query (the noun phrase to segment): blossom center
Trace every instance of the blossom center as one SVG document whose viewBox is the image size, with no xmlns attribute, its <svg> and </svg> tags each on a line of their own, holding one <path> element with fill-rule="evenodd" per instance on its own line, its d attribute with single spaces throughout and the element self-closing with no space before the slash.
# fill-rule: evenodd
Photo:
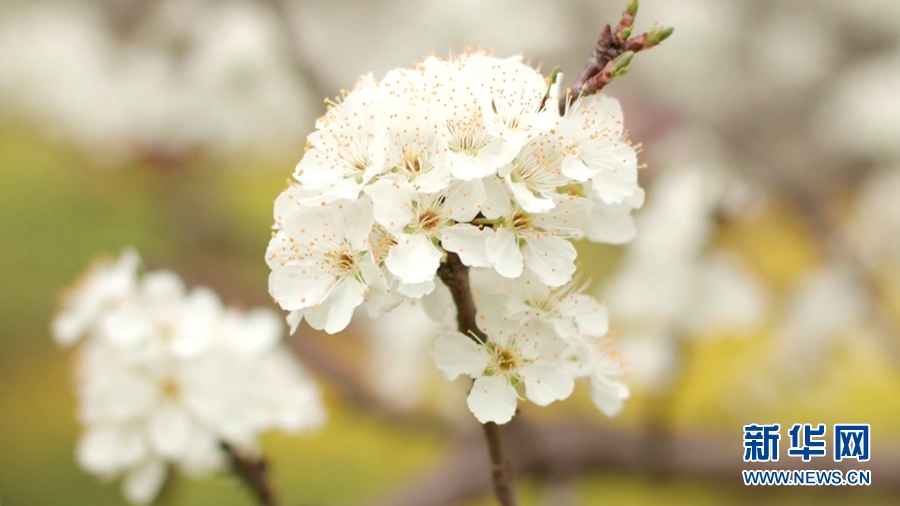
<svg viewBox="0 0 900 506">
<path fill-rule="evenodd" d="M 355 259 L 350 253 L 345 251 L 340 256 L 338 261 L 338 265 L 343 271 L 348 272 L 354 269 L 355 263 Z"/>
<path fill-rule="evenodd" d="M 432 210 L 429 209 L 422 212 L 419 216 L 419 222 L 422 229 L 427 232 L 434 232 L 438 227 L 440 220 L 439 215 Z"/>
<path fill-rule="evenodd" d="M 512 227 L 517 230 L 525 230 L 529 228 L 529 218 L 526 214 L 521 211 L 516 211 L 512 219 Z"/>
<path fill-rule="evenodd" d="M 473 156 L 477 155 L 482 148 L 487 145 L 487 140 L 485 131 L 473 125 L 457 125 L 450 122 L 447 126 L 452 138 L 448 144 L 452 151 L 463 153 Z"/>
<path fill-rule="evenodd" d="M 494 370 L 503 374 L 508 374 L 516 370 L 520 364 L 519 356 L 515 351 L 504 347 L 497 347 L 494 351 Z"/>
<path fill-rule="evenodd" d="M 160 383 L 159 388 L 160 396 L 164 399 L 168 400 L 172 400 L 176 399 L 180 397 L 181 389 L 178 383 L 175 379 L 171 378 L 166 378 Z"/>
</svg>

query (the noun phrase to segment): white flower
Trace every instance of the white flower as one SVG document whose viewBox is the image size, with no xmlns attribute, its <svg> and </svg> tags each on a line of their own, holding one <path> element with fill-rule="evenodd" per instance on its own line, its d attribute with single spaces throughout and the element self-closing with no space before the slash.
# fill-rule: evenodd
<svg viewBox="0 0 900 506">
<path fill-rule="evenodd" d="M 171 466 L 189 475 L 206 474 L 227 465 L 219 445 L 224 442 L 240 447 L 255 447 L 261 432 L 275 428 L 292 432 L 317 427 L 325 419 L 318 389 L 279 341 L 284 327 L 275 313 L 259 309 L 246 313 L 224 308 L 216 295 L 203 287 L 187 292 L 180 279 L 169 271 L 144 275 L 133 291 L 108 300 L 80 347 L 78 374 L 79 419 L 86 426 L 76 452 L 77 463 L 87 471 L 109 478 L 122 477 L 123 494 L 133 503 L 146 504 L 156 496 Z"/>
<path fill-rule="evenodd" d="M 432 290 L 434 277 L 443 255 L 441 248 L 458 254 L 466 265 L 489 266 L 485 256 L 481 230 L 477 227 L 466 223 L 476 216 L 484 199 L 484 190 L 480 180 L 455 182 L 445 190 L 436 193 L 426 194 L 417 193 L 411 184 L 402 184 L 387 180 L 380 180 L 366 189 L 366 193 L 372 198 L 376 221 L 395 237 L 396 244 L 391 246 L 385 262 L 386 267 L 402 282 L 410 284 L 429 283 Z"/>
<path fill-rule="evenodd" d="M 441 134 L 441 126 L 435 115 L 420 111 L 401 111 L 390 115 L 388 133 L 390 140 L 388 155 L 388 165 L 393 168 L 384 177 L 393 180 L 410 183 L 418 192 L 431 193 L 447 188 L 451 175 L 448 156 L 448 148 L 445 140 Z"/>
<path fill-rule="evenodd" d="M 485 252 L 489 262 L 503 277 L 514 278 L 520 276 L 526 266 L 538 276 L 541 282 L 550 286 L 561 286 L 569 281 L 575 271 L 574 261 L 577 256 L 574 246 L 566 239 L 581 237 L 584 233 L 584 224 L 590 213 L 590 203 L 587 199 L 559 194 L 554 199 L 554 207 L 544 214 L 532 214 L 526 212 L 508 198 L 495 180 L 486 182 L 489 209 L 485 209 L 484 214 L 495 221 L 493 230 L 486 228 Z"/>
<path fill-rule="evenodd" d="M 537 70 L 521 62 L 521 56 L 504 59 L 495 58 L 482 53 L 471 53 L 462 58 L 461 65 L 462 71 L 473 81 L 481 85 L 479 89 L 485 91 L 479 95 L 485 126 L 489 133 L 508 142 L 516 143 L 524 140 L 528 131 L 541 122 L 540 118 L 545 115 L 541 109 L 548 86 L 547 81 Z"/>
<path fill-rule="evenodd" d="M 265 257 L 272 271 L 269 280 L 270 293 L 283 309 L 296 312 L 292 326 L 304 317 L 312 327 L 332 333 L 342 330 L 348 325 L 354 309 L 363 302 L 370 285 L 381 287 L 385 284 L 383 273 L 375 266 L 368 238 L 373 224 L 371 203 L 366 199 L 341 200 L 292 212 L 285 218 L 283 227 L 271 240 Z"/>
<path fill-rule="evenodd" d="M 188 356 L 201 354 L 212 344 L 214 329 L 222 314 L 223 308 L 217 295 L 208 289 L 199 287 L 187 293 L 181 279 L 175 274 L 166 270 L 147 274 L 133 296 L 123 298 L 102 317 L 95 328 L 96 335 L 113 345 L 127 347 L 146 346 L 158 343 L 177 355 Z M 158 340 L 158 336 L 163 336 L 162 341 Z"/>
<path fill-rule="evenodd" d="M 95 265 L 78 285 L 67 293 L 63 302 L 63 309 L 52 322 L 53 335 L 59 344 L 70 345 L 77 341 L 100 317 L 108 307 L 130 293 L 136 288 L 137 270 L 140 260 L 135 250 L 125 250 L 115 263 L 103 261 Z"/>
<path fill-rule="evenodd" d="M 373 80 L 369 77 L 360 80 L 356 88 L 344 98 L 343 102 L 332 108 L 321 123 L 321 128 L 308 137 L 309 149 L 296 167 L 295 178 L 306 188 L 317 192 L 331 199 L 355 199 L 363 187 L 374 177 L 385 170 L 388 145 L 384 130 L 386 126 L 382 110 L 377 106 L 381 96 Z"/>
<path fill-rule="evenodd" d="M 588 190 L 592 204 L 590 217 L 585 224 L 585 235 L 589 241 L 614 244 L 622 244 L 631 241 L 636 235 L 634 220 L 630 213 L 634 209 L 638 209 L 643 205 L 644 193 L 639 187 L 632 196 L 620 203 L 606 204 L 594 191 Z M 588 188 L 592 186 L 589 182 Z"/>
<path fill-rule="evenodd" d="M 592 297 L 583 293 L 585 285 L 579 285 L 576 279 L 559 287 L 550 287 L 543 284 L 532 274 L 527 272 L 514 281 L 508 290 L 509 298 L 505 308 L 505 315 L 511 318 L 541 324 L 553 330 L 557 335 L 566 339 L 581 335 L 598 337 L 606 334 L 609 328 L 607 308 Z"/>
<path fill-rule="evenodd" d="M 618 379 L 624 376 L 623 362 L 618 352 L 610 347 L 605 341 L 581 335 L 578 339 L 569 340 L 566 355 L 571 374 L 575 377 L 588 377 L 591 385 L 591 398 L 596 407 L 606 415 L 612 417 L 619 413 L 630 395 L 628 387 Z"/>
<path fill-rule="evenodd" d="M 625 141 L 621 110 L 618 101 L 602 94 L 579 98 L 571 105 L 559 124 L 559 136 L 565 152 L 561 167 L 562 172 L 572 179 L 579 181 L 591 180 L 593 191 L 607 204 L 621 203 L 638 192 L 637 179 L 637 164 L 636 153 L 632 146 Z"/>
<path fill-rule="evenodd" d="M 555 204 L 555 197 L 559 195 L 559 189 L 573 181 L 561 171 L 562 155 L 562 148 L 555 136 L 547 132 L 536 131 L 530 133 L 525 137 L 523 147 L 512 162 L 498 171 L 498 175 L 503 178 L 519 206 L 525 211 L 531 213 L 543 213 L 553 208 Z"/>
<path fill-rule="evenodd" d="M 440 132 L 449 150 L 447 155 L 452 175 L 456 178 L 467 181 L 495 173 L 498 167 L 510 161 L 515 153 L 515 146 L 491 134 L 485 126 L 482 110 L 486 92 L 478 79 L 459 71 L 466 57 L 454 61 L 440 60 L 434 57 L 429 57 L 413 71 L 398 70 L 388 74 L 382 84 L 388 90 L 392 106 L 400 108 L 413 108 L 428 111 L 436 116 L 441 125 Z"/>
<path fill-rule="evenodd" d="M 437 339 L 434 353 L 436 365 L 449 381 L 463 374 L 475 379 L 467 400 L 468 407 L 480 422 L 506 423 L 514 416 L 518 397 L 516 385 L 524 382 L 526 398 L 541 406 L 567 398 L 574 388 L 573 379 L 560 358 L 566 343 L 560 338 L 523 322 L 499 316 L 499 307 L 494 303 L 484 303 L 478 317 L 479 328 L 489 337 L 485 343 L 478 343 L 471 337 L 459 332 L 447 333 Z"/>
</svg>

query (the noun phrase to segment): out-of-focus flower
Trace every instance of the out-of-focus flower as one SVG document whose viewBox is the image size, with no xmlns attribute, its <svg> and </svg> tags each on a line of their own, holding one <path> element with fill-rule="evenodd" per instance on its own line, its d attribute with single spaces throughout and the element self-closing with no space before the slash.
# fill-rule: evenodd
<svg viewBox="0 0 900 506">
<path fill-rule="evenodd" d="M 863 184 L 857 197 L 856 209 L 848 231 L 849 238 L 861 254 L 862 260 L 872 268 L 892 266 L 900 272 L 900 207 L 897 203 L 897 197 L 900 193 L 900 167 L 880 170 L 869 175 Z"/>
<path fill-rule="evenodd" d="M 866 312 L 870 302 L 865 290 L 854 277 L 851 269 L 840 266 L 825 266 L 805 274 L 795 285 L 786 305 L 786 313 L 780 326 L 775 332 L 774 354 L 781 359 L 782 371 L 802 375 L 814 369 L 820 359 L 844 336 L 852 329 L 857 328 L 865 321 Z"/>
<path fill-rule="evenodd" d="M 284 53 L 277 20 L 266 7 L 248 2 L 168 2 L 151 5 L 141 23 L 151 19 L 153 28 L 126 35 L 114 32 L 97 2 L 37 2 L 4 10 L 0 23 L 0 104 L 7 111 L 37 122 L 52 134 L 74 143 L 107 161 L 118 162 L 153 152 L 180 155 L 200 150 L 222 156 L 239 151 L 265 153 L 299 142 L 307 130 L 304 119 L 310 112 L 305 92 Z"/>
<path fill-rule="evenodd" d="M 317 386 L 279 341 L 284 327 L 275 314 L 263 309 L 245 313 L 223 307 L 217 295 L 200 287 L 188 292 L 175 274 L 162 271 L 137 277 L 138 257 L 134 251 L 127 251 L 114 266 L 94 270 L 73 295 L 57 322 L 71 319 L 72 308 L 94 308 L 90 320 L 84 320 L 77 375 L 80 421 L 86 426 L 75 455 L 84 470 L 111 480 L 122 475 L 123 494 L 133 503 L 146 504 L 156 496 L 172 466 L 191 476 L 224 469 L 227 464 L 219 444 L 224 442 L 245 450 L 254 448 L 261 433 L 275 428 L 295 433 L 321 425 L 325 416 Z M 71 327 L 54 324 L 56 338 L 71 345 Z M 113 278 L 128 279 L 127 283 L 109 283 Z M 96 286 L 116 286 L 101 293 Z"/>
<path fill-rule="evenodd" d="M 627 251 L 621 267 L 603 288 L 604 297 L 612 312 L 617 336 L 632 379 L 650 389 L 662 389 L 675 371 L 679 361 L 677 339 L 725 331 L 740 336 L 761 322 L 767 311 L 767 291 L 734 256 L 708 250 L 718 204 L 727 193 L 727 175 L 715 171 L 674 167 L 660 174 L 655 182 L 653 198 L 639 218 L 640 234 Z"/>
<path fill-rule="evenodd" d="M 100 317 L 113 306 L 136 290 L 137 270 L 140 260 L 136 252 L 128 249 L 116 262 L 105 260 L 98 263 L 86 274 L 84 279 L 74 287 L 65 295 L 62 309 L 53 322 L 52 326 L 54 338 L 62 345 L 72 345 L 95 325 Z"/>
</svg>

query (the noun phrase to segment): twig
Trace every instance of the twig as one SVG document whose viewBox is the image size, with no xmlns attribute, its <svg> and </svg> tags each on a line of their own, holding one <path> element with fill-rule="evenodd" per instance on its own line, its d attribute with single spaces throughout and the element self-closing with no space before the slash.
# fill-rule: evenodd
<svg viewBox="0 0 900 506">
<path fill-rule="evenodd" d="M 323 346 L 315 342 L 313 335 L 296 335 L 285 341 L 292 352 L 306 365 L 322 376 L 330 380 L 340 391 L 350 404 L 395 427 L 415 428 L 425 430 L 450 432 L 451 428 L 444 418 L 417 413 L 400 412 L 386 404 L 369 390 L 355 368 Z"/>
<path fill-rule="evenodd" d="M 649 31 L 630 39 L 633 28 L 633 24 L 638 8 L 638 0 L 632 0 L 623 13 L 614 31 L 609 23 L 602 29 L 596 45 L 583 70 L 559 99 L 559 113 L 564 114 L 569 103 L 577 98 L 598 93 L 615 78 L 627 74 L 629 65 L 634 54 L 653 47 L 659 44 L 673 33 L 673 28 L 654 27 Z"/>
<path fill-rule="evenodd" d="M 545 426 L 529 425 L 518 419 L 508 425 L 509 456 L 518 475 L 539 478 L 553 477 L 558 480 L 590 472 L 607 471 L 652 476 L 656 471 L 646 452 L 649 435 L 645 433 L 599 426 L 585 420 L 564 422 Z M 486 477 L 487 466 L 483 463 L 484 451 L 477 438 L 469 438 L 454 445 L 454 451 L 438 466 L 424 473 L 418 480 L 391 496 L 368 506 L 444 506 L 478 498 L 488 491 L 491 485 Z M 735 494 L 747 490 L 741 478 L 741 471 L 747 468 L 739 441 L 740 436 L 703 433 L 699 434 L 673 434 L 667 447 L 667 458 L 670 463 L 668 478 L 707 481 L 723 487 L 733 486 Z M 865 464 L 878 478 L 871 486 L 886 491 L 900 491 L 900 455 L 895 448 L 886 447 L 878 456 Z M 815 469 L 823 464 L 782 458 L 779 462 L 756 464 L 759 469 Z M 833 468 L 845 470 L 860 466 L 855 460 L 829 463 Z"/>
<path fill-rule="evenodd" d="M 240 477 L 244 483 L 251 491 L 262 506 L 278 506 L 279 503 L 275 496 L 269 477 L 267 464 L 263 458 L 253 458 L 242 455 L 236 451 L 232 446 L 224 442 L 220 442 L 221 446 L 228 456 L 232 469 L 236 475 Z"/>
<path fill-rule="evenodd" d="M 442 263 L 438 270 L 438 275 L 450 291 L 457 309 L 457 322 L 459 331 L 482 343 L 487 342 L 487 336 L 477 327 L 477 313 L 469 282 L 469 269 L 455 253 L 448 253 L 446 260 Z M 513 506 L 517 504 L 511 470 L 505 452 L 502 426 L 489 422 L 482 425 L 488 445 L 491 467 L 491 475 L 494 491 L 497 498 L 502 506 Z"/>
<path fill-rule="evenodd" d="M 264 0 L 275 15 L 280 30 L 288 52 L 290 65 L 296 76 L 300 78 L 309 93 L 313 96 L 323 98 L 330 95 L 328 91 L 331 87 L 321 76 L 314 66 L 309 61 L 299 45 L 298 33 L 291 19 L 291 8 L 286 0 Z"/>
</svg>

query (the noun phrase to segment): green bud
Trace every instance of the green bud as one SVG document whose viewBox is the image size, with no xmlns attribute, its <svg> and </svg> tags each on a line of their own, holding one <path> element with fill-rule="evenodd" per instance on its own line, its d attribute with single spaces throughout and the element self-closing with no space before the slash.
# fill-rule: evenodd
<svg viewBox="0 0 900 506">
<path fill-rule="evenodd" d="M 639 1 L 637 0 L 632 0 L 628 7 L 627 6 L 626 11 L 627 13 L 632 15 L 632 16 L 637 14 Z"/>
<path fill-rule="evenodd" d="M 633 31 L 633 27 L 625 27 L 621 32 L 621 37 L 624 41 L 625 40 L 629 39 Z"/>
<path fill-rule="evenodd" d="M 612 75 L 613 78 L 621 77 L 627 75 L 631 68 L 627 67 L 623 67 L 623 68 L 615 70 Z"/>
<path fill-rule="evenodd" d="M 614 62 L 614 69 L 613 74 L 625 68 L 630 64 L 634 56 L 634 52 L 630 51 L 626 51 L 616 58 Z"/>
<path fill-rule="evenodd" d="M 645 45 L 649 47 L 657 45 L 672 35 L 674 28 L 672 27 L 668 27 L 662 28 L 658 27 L 654 27 L 647 33 L 647 39 Z"/>
</svg>

